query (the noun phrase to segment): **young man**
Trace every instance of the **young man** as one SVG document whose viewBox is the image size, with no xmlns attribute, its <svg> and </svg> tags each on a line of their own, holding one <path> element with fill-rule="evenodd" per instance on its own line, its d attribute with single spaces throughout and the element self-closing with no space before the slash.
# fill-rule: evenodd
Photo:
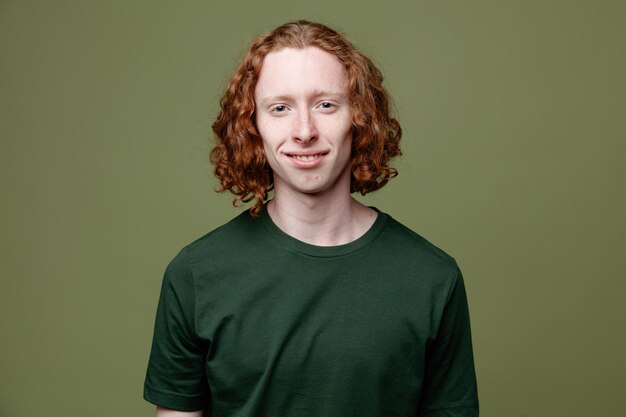
<svg viewBox="0 0 626 417">
<path fill-rule="evenodd" d="M 157 405 L 157 415 L 222 416 L 271 417 L 478 416 L 478 406 L 467 303 L 462 277 L 455 260 L 382 212 L 362 205 L 351 197 L 351 192 L 366 193 L 378 189 L 397 173 L 387 163 L 399 154 L 400 126 L 391 116 L 380 72 L 340 34 L 323 25 L 301 21 L 281 26 L 254 42 L 229 84 L 213 129 L 219 142 L 210 155 L 222 188 L 236 194 L 235 202 L 255 200 L 253 208 L 182 249 L 166 269 L 143 397 Z"/>
</svg>

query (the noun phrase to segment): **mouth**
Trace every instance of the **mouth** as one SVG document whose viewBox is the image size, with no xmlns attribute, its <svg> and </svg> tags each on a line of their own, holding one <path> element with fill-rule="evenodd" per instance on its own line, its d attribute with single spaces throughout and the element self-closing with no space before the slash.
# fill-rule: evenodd
<svg viewBox="0 0 626 417">
<path fill-rule="evenodd" d="M 325 151 L 319 152 L 315 153 L 310 152 L 302 153 L 285 153 L 285 155 L 293 161 L 298 167 L 303 168 L 312 168 L 316 166 L 321 163 L 325 156 L 329 153 L 328 151 L 324 152 Z"/>
<path fill-rule="evenodd" d="M 295 155 L 291 154 L 289 155 L 290 157 L 303 162 L 310 162 L 322 157 L 324 154 L 319 153 L 321 154 L 305 155 Z"/>
</svg>

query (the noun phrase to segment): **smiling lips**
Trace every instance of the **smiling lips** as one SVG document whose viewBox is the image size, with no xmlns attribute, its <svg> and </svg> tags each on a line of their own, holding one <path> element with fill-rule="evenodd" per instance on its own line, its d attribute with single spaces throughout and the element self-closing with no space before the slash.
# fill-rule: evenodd
<svg viewBox="0 0 626 417">
<path fill-rule="evenodd" d="M 304 167 L 312 167 L 317 165 L 323 158 L 328 152 L 321 152 L 323 153 L 309 154 L 295 154 L 287 153 L 285 154 L 295 162 L 297 166 Z"/>
<path fill-rule="evenodd" d="M 300 161 L 306 162 L 310 162 L 322 156 L 320 155 L 322 154 L 317 154 L 315 155 L 292 155 L 292 157 Z"/>
</svg>

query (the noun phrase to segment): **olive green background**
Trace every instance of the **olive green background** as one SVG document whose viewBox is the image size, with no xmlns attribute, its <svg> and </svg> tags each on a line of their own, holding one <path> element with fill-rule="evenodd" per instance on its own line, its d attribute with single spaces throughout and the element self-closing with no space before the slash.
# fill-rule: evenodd
<svg viewBox="0 0 626 417">
<path fill-rule="evenodd" d="M 236 215 L 229 196 L 213 193 L 216 183 L 207 160 L 211 125 L 225 82 L 250 40 L 284 21 L 299 18 L 321 20 L 343 31 L 382 68 L 404 130 L 403 157 L 396 161 L 401 175 L 380 192 L 362 199 L 397 218 L 454 256 L 465 273 L 471 310 L 482 417 L 553 417 L 626 416 L 623 395 L 626 379 L 625 183 L 626 97 L 626 3 L 622 1 L 342 1 L 291 2 L 127 1 L 4 1 L 0 1 L 0 232 L 0 417 L 152 415 L 155 409 L 140 398 L 163 268 L 182 246 Z"/>
</svg>

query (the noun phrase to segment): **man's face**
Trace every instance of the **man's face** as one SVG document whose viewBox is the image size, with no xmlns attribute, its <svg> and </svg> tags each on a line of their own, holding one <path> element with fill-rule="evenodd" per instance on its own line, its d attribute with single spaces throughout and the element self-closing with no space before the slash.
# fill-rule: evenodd
<svg viewBox="0 0 626 417">
<path fill-rule="evenodd" d="M 349 191 L 350 182 L 351 126 L 350 105 L 348 93 L 348 77 L 344 67 L 336 57 L 318 48 L 310 47 L 305 49 L 284 48 L 270 53 L 265 57 L 255 91 L 256 124 L 263 141 L 264 149 L 268 162 L 274 173 L 274 185 L 277 193 L 295 192 L 308 194 Z"/>
</svg>

